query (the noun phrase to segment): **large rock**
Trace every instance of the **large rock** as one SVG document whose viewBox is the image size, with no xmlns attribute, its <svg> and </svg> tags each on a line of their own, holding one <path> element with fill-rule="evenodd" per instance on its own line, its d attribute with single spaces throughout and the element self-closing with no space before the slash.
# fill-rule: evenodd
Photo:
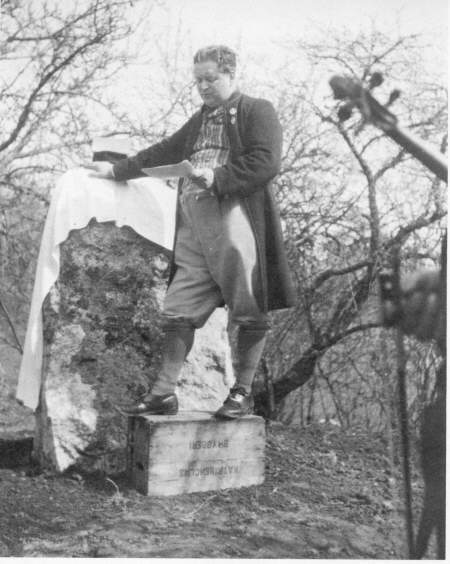
<svg viewBox="0 0 450 564">
<path fill-rule="evenodd" d="M 166 252 L 126 227 L 120 228 L 108 223 L 99 224 L 94 221 L 87 228 L 73 232 L 62 246 L 60 276 L 43 305 L 44 329 L 44 361 L 40 405 L 36 416 L 35 455 L 43 466 L 62 471 L 74 465 L 89 469 L 101 469 L 109 473 L 122 471 L 125 466 L 127 420 L 113 408 L 113 403 L 136 399 L 155 379 L 160 366 L 162 337 L 160 309 L 166 288 L 169 260 Z M 203 330 L 197 331 L 194 347 L 180 379 L 177 390 L 181 410 L 215 410 L 220 406 L 232 382 L 225 310 L 217 310 Z"/>
</svg>

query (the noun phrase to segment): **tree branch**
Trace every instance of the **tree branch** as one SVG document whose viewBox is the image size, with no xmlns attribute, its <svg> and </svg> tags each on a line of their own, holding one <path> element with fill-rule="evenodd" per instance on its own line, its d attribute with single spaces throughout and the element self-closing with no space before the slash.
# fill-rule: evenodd
<svg viewBox="0 0 450 564">
<path fill-rule="evenodd" d="M 14 325 L 6 307 L 0 297 L 0 309 L 3 313 L 9 326 L 13 336 L 18 349 L 19 350 L 22 355 L 23 353 L 23 348 L 21 343 L 19 339 Z"/>
<path fill-rule="evenodd" d="M 33 105 L 42 89 L 50 82 L 53 77 L 65 67 L 67 67 L 79 56 L 86 52 L 94 45 L 101 43 L 107 37 L 108 33 L 103 31 L 90 40 L 82 44 L 60 62 L 51 67 L 50 63 L 46 68 L 50 68 L 41 78 L 38 83 L 29 96 L 20 114 L 16 125 L 6 140 L 0 144 L 0 152 L 3 151 L 15 141 L 26 123 L 30 114 Z M 56 62 L 56 56 L 54 56 L 52 63 Z"/>
<path fill-rule="evenodd" d="M 318 289 L 324 282 L 333 276 L 339 276 L 354 272 L 362 268 L 367 267 L 372 265 L 372 261 L 368 260 L 365 260 L 341 269 L 328 269 L 324 271 L 316 277 L 312 284 L 310 288 L 314 290 Z"/>
<path fill-rule="evenodd" d="M 444 210 L 436 210 L 432 215 L 428 217 L 422 216 L 419 217 L 407 225 L 399 228 L 397 232 L 389 241 L 389 247 L 392 247 L 401 243 L 413 232 L 417 230 L 430 225 L 446 216 L 447 212 Z"/>
</svg>

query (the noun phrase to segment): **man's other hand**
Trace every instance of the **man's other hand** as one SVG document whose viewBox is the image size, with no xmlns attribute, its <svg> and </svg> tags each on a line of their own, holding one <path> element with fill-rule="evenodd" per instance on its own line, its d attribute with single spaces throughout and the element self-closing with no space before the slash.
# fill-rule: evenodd
<svg viewBox="0 0 450 564">
<path fill-rule="evenodd" d="M 113 169 L 113 165 L 108 162 L 95 162 L 84 165 L 83 166 L 88 169 L 92 171 L 89 176 L 100 178 L 109 179 L 114 179 Z"/>
<path fill-rule="evenodd" d="M 383 323 L 388 326 L 398 325 L 407 335 L 412 335 L 422 341 L 428 341 L 434 338 L 439 341 L 443 333 L 444 312 L 442 310 L 443 305 L 441 298 L 442 286 L 441 273 L 437 270 L 422 270 L 410 274 L 401 281 L 400 298 L 400 304 L 397 304 L 392 292 L 392 280 L 387 279 L 382 281 L 382 305 Z"/>
<path fill-rule="evenodd" d="M 198 185 L 202 188 L 207 189 L 211 188 L 214 180 L 214 174 L 213 169 L 207 168 L 195 168 L 190 178 Z"/>
<path fill-rule="evenodd" d="M 402 313 L 401 326 L 405 333 L 413 335 L 424 342 L 436 337 L 441 330 L 442 318 L 442 302 L 440 298 L 441 286 L 441 271 L 433 270 L 428 271 L 419 271 L 412 274 L 407 277 L 402 281 L 401 288 L 402 295 L 401 297 Z"/>
</svg>

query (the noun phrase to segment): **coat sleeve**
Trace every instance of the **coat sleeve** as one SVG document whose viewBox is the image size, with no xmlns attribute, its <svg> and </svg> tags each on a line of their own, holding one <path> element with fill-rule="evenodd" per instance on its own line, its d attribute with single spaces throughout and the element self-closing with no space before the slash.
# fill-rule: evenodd
<svg viewBox="0 0 450 564">
<path fill-rule="evenodd" d="M 159 166 L 176 163 L 182 160 L 186 138 L 190 125 L 190 120 L 185 125 L 172 135 L 153 145 L 139 152 L 133 157 L 122 159 L 115 163 L 113 170 L 115 179 L 121 181 L 128 180 L 145 176 L 141 169 L 147 167 Z"/>
<path fill-rule="evenodd" d="M 281 126 L 274 108 L 270 102 L 259 99 L 253 104 L 245 121 L 242 137 L 244 144 L 244 148 L 242 152 L 229 160 L 225 165 L 214 169 L 214 178 L 213 189 L 219 197 L 226 195 L 234 195 L 247 196 L 265 186 L 279 172 L 281 164 L 282 138 Z"/>
</svg>

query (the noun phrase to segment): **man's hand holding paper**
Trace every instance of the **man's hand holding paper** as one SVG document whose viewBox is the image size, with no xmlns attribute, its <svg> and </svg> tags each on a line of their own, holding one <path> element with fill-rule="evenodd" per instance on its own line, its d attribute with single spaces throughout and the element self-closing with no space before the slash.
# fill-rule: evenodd
<svg viewBox="0 0 450 564">
<path fill-rule="evenodd" d="M 100 178 L 109 179 L 114 179 L 113 169 L 113 165 L 108 162 L 104 162 L 98 161 L 100 162 L 94 162 L 83 165 L 85 169 L 86 168 L 92 171 L 89 176 Z"/>
<path fill-rule="evenodd" d="M 209 168 L 203 168 L 201 169 L 195 169 L 191 177 L 194 182 L 202 188 L 207 189 L 211 188 L 214 180 L 214 173 L 213 169 Z"/>
</svg>

